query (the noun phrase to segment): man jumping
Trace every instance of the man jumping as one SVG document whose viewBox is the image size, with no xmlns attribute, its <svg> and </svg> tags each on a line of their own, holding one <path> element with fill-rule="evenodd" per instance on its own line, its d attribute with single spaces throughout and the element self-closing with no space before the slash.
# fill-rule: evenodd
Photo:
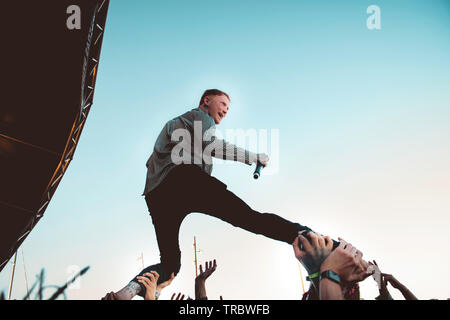
<svg viewBox="0 0 450 320">
<path fill-rule="evenodd" d="M 146 164 L 148 169 L 144 193 L 145 198 L 154 226 L 160 252 L 161 263 L 149 266 L 140 272 L 139 276 L 154 270 L 159 274 L 158 284 L 167 281 L 179 272 L 181 255 L 178 239 L 180 226 L 184 218 L 191 212 L 204 213 L 256 234 L 260 234 L 270 238 L 292 244 L 301 230 L 311 230 L 300 224 L 291 222 L 271 213 L 262 213 L 254 210 L 228 189 L 224 183 L 211 176 L 212 166 L 211 156 L 227 160 L 239 161 L 248 165 L 259 162 L 265 167 L 270 159 L 265 153 L 256 154 L 235 146 L 217 138 L 214 134 L 215 125 L 219 124 L 229 111 L 230 99 L 226 93 L 216 89 L 205 90 L 201 98 L 199 106 L 167 122 L 156 141 L 153 152 Z M 145 295 L 145 287 L 134 277 L 128 285 L 117 293 L 119 299 L 130 299 L 137 295 Z M 180 148 L 179 137 L 183 136 L 184 147 Z M 187 132 L 192 139 L 182 134 Z"/>
</svg>

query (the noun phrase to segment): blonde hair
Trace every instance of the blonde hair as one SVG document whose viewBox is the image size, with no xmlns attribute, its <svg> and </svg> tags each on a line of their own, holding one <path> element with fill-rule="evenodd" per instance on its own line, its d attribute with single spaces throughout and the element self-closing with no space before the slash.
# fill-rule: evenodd
<svg viewBox="0 0 450 320">
<path fill-rule="evenodd" d="M 224 95 L 230 100 L 231 100 L 228 94 L 220 90 L 216 89 L 209 89 L 205 91 L 202 96 L 199 103 L 199 106 L 203 104 L 204 102 L 204 98 L 208 96 L 214 95 L 217 96 Z"/>
</svg>

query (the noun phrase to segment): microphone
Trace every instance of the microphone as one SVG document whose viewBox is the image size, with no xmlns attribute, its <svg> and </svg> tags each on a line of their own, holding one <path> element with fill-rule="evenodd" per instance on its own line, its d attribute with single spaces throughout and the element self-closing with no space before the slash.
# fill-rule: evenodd
<svg viewBox="0 0 450 320">
<path fill-rule="evenodd" d="M 263 168 L 263 164 L 262 164 L 259 162 L 257 162 L 257 165 L 253 174 L 253 178 L 256 179 L 258 179 L 260 176 L 261 169 Z"/>
</svg>

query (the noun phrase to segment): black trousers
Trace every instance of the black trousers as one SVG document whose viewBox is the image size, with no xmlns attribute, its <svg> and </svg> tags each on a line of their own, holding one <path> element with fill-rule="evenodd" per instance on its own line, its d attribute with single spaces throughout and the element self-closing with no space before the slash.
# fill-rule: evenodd
<svg viewBox="0 0 450 320">
<path fill-rule="evenodd" d="M 218 218 L 235 226 L 256 234 L 260 234 L 270 238 L 291 244 L 300 230 L 312 230 L 307 227 L 289 221 L 271 213 L 262 213 L 254 210 L 236 195 L 227 189 L 226 185 L 219 180 L 205 173 L 197 165 L 186 165 L 182 164 L 172 169 L 160 185 L 146 196 L 147 205 L 154 225 L 160 253 L 161 263 L 147 267 L 140 274 L 151 271 L 156 271 L 160 275 L 158 283 L 168 280 L 171 273 L 177 274 L 181 266 L 180 262 L 181 254 L 178 241 L 180 227 L 183 220 L 189 213 L 194 212 L 203 213 Z M 137 282 L 136 277 L 132 280 Z M 144 293 L 145 288 L 141 285 Z"/>
</svg>

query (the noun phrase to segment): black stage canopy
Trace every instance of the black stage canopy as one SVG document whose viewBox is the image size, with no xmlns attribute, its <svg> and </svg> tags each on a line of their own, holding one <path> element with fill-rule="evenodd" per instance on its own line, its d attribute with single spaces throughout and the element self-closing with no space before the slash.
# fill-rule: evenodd
<svg viewBox="0 0 450 320">
<path fill-rule="evenodd" d="M 109 0 L 60 0 L 56 1 L 4 1 L 0 4 L 2 31 L 1 55 L 2 59 L 2 76 L 0 112 L 0 271 L 4 268 L 11 257 L 43 215 L 74 154 L 82 130 L 93 101 L 95 83 L 109 2 Z"/>
</svg>

